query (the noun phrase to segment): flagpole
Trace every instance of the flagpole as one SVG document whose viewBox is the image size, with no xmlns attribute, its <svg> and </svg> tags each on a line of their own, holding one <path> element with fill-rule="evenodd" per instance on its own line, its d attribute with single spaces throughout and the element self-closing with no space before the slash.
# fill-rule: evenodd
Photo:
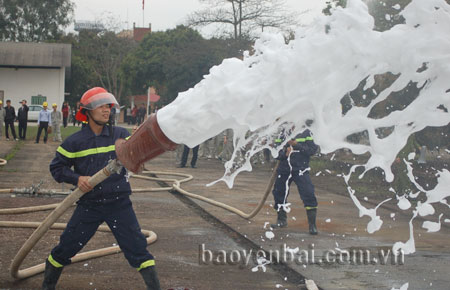
<svg viewBox="0 0 450 290">
<path fill-rule="evenodd" d="M 149 105 L 150 101 L 151 87 L 149 87 L 147 91 L 147 102 L 146 111 L 148 117 L 149 114 Z"/>
<path fill-rule="evenodd" d="M 144 15 L 144 6 L 145 0 L 142 0 L 142 4 L 143 18 L 143 23 L 142 27 L 145 27 L 145 21 L 144 18 L 145 20 Z"/>
</svg>

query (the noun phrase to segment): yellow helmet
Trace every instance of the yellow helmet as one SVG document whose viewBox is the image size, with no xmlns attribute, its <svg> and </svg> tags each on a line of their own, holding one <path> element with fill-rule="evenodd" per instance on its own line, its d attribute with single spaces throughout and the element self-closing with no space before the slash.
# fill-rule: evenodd
<svg viewBox="0 0 450 290">
<path fill-rule="evenodd" d="M 42 106 L 43 105 L 44 106 L 48 106 L 48 103 L 47 102 L 43 102 Z"/>
<path fill-rule="evenodd" d="M 3 103 L 1 99 L 0 102 L 1 105 Z"/>
<path fill-rule="evenodd" d="M 58 104 L 54 103 L 53 102 L 52 107 L 57 107 L 57 105 Z"/>
</svg>

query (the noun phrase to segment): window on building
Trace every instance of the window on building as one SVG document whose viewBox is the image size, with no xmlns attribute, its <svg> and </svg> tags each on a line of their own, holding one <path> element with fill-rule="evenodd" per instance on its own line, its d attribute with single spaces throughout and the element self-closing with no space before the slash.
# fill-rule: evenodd
<svg viewBox="0 0 450 290">
<path fill-rule="evenodd" d="M 40 95 L 34 96 L 32 96 L 31 99 L 31 104 L 34 105 L 42 105 L 43 102 L 47 101 L 47 97 L 45 96 L 43 96 L 39 94 Z"/>
</svg>

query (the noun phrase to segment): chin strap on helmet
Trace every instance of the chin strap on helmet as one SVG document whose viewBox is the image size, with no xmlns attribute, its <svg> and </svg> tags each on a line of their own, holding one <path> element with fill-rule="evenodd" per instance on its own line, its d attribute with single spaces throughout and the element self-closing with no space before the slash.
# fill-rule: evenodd
<svg viewBox="0 0 450 290">
<path fill-rule="evenodd" d="M 110 114 L 109 119 L 107 124 L 109 132 L 109 136 L 110 135 L 112 139 L 113 137 L 113 132 L 114 120 L 115 116 L 112 114 Z"/>
<path fill-rule="evenodd" d="M 113 132 L 113 123 L 114 125 L 113 118 L 114 116 L 111 114 L 110 114 L 108 122 L 105 124 L 103 124 L 97 121 L 93 118 L 91 116 L 89 110 L 86 110 L 86 115 L 89 121 L 89 119 L 90 119 L 96 123 L 97 125 L 102 126 L 108 126 L 109 136 L 113 139 L 114 139 Z"/>
</svg>

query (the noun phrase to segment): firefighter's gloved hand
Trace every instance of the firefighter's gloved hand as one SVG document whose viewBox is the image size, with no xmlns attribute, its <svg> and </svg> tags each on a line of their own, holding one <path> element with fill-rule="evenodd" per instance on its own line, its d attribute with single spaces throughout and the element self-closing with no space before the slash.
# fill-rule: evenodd
<svg viewBox="0 0 450 290">
<path fill-rule="evenodd" d="M 89 183 L 88 181 L 90 177 L 91 176 L 80 176 L 78 180 L 78 188 L 80 188 L 84 193 L 91 191 L 93 188 Z"/>
</svg>

